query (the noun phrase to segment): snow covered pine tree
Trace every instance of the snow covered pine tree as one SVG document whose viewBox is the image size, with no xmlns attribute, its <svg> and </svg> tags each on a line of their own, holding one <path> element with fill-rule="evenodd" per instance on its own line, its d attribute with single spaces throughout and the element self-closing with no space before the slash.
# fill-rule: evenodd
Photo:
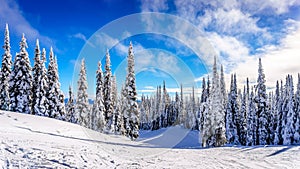
<svg viewBox="0 0 300 169">
<path fill-rule="evenodd" d="M 96 99 L 93 106 L 93 128 L 94 130 L 102 132 L 104 128 L 105 123 L 104 118 L 104 114 L 105 110 L 103 98 L 103 74 L 101 66 L 101 62 L 99 61 L 98 65 L 98 69 L 96 72 Z"/>
<path fill-rule="evenodd" d="M 73 123 L 77 123 L 78 119 L 77 119 L 78 117 L 76 115 L 75 106 L 74 97 L 73 95 L 71 86 L 69 86 L 69 96 L 68 101 L 66 107 L 66 121 Z"/>
<path fill-rule="evenodd" d="M 78 83 L 78 87 L 76 105 L 76 113 L 78 116 L 78 123 L 83 126 L 88 128 L 89 126 L 90 128 L 90 122 L 89 107 L 87 89 L 88 85 L 87 82 L 86 71 L 85 62 L 83 58 L 81 62 L 81 67 L 79 75 Z"/>
<path fill-rule="evenodd" d="M 45 65 L 46 59 L 46 53 L 45 49 L 43 49 L 42 54 L 42 60 L 40 57 L 40 51 L 39 42 L 37 39 L 36 43 L 34 63 L 33 72 L 33 87 L 32 89 L 33 95 L 32 114 L 43 116 L 45 115 L 48 107 L 48 101 L 46 97 L 48 85 L 47 82 L 47 78 Z"/>
<path fill-rule="evenodd" d="M 23 33 L 22 38 L 22 39 L 20 43 L 20 52 L 16 55 L 9 81 L 10 88 L 9 89 L 10 99 L 10 103 L 11 105 L 10 110 L 22 113 L 29 114 L 31 113 L 32 97 L 32 79 L 30 62 L 27 50 L 25 49 L 28 47 L 26 41 L 25 35 Z"/>
<path fill-rule="evenodd" d="M 0 73 L 0 109 L 3 110 L 9 110 L 10 105 L 9 88 L 9 82 L 8 84 L 10 73 L 11 75 L 12 60 L 12 56 L 10 50 L 10 40 L 9 33 L 8 24 L 6 24 L 5 33 L 4 46 L 3 44 L 4 53 L 2 56 L 2 65 Z"/>
<path fill-rule="evenodd" d="M 131 41 L 130 43 L 127 59 L 128 63 L 126 81 L 125 88 L 127 92 L 127 97 L 128 105 L 127 112 L 128 118 L 126 124 L 127 122 L 126 128 L 128 136 L 133 140 L 134 140 L 139 137 L 139 115 L 140 113 L 138 108 L 137 99 L 136 84 L 135 80 L 134 61 L 134 56 L 133 49 Z"/>
<path fill-rule="evenodd" d="M 104 131 L 107 133 L 110 133 L 113 121 L 113 115 L 114 109 L 113 111 L 112 92 L 112 79 L 111 64 L 109 52 L 107 49 L 106 54 L 106 59 L 105 66 L 104 79 L 103 92 L 105 112 L 104 114 L 105 122 L 105 127 Z"/>
</svg>

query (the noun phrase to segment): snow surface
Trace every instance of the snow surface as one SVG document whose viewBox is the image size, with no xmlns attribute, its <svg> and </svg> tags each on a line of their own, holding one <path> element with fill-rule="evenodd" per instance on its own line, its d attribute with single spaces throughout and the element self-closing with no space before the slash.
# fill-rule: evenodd
<svg viewBox="0 0 300 169">
<path fill-rule="evenodd" d="M 199 137 L 197 132 L 184 129 L 179 126 L 172 127 L 155 131 L 141 131 L 141 135 L 139 139 L 134 142 L 123 136 L 107 135 L 95 132 L 84 128 L 77 125 L 49 118 L 17 113 L 0 111 L 0 168 L 300 168 L 300 146 L 269 146 L 239 147 L 199 148 Z"/>
</svg>

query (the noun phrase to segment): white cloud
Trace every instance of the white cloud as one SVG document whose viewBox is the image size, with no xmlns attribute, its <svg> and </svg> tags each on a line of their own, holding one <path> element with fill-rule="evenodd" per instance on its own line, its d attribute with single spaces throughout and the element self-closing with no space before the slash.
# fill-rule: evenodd
<svg viewBox="0 0 300 169">
<path fill-rule="evenodd" d="M 147 89 L 151 89 L 152 90 L 156 88 L 152 86 L 146 86 L 143 88 Z"/>
<path fill-rule="evenodd" d="M 295 40 L 300 38 L 298 27 L 295 21 L 288 19 L 283 26 L 287 30 L 277 30 L 282 33 L 279 36 L 269 32 L 268 26 L 261 28 L 258 24 L 261 14 L 276 15 L 284 14 L 289 12 L 291 6 L 300 5 L 300 1 L 294 0 L 288 0 L 276 1 L 272 0 L 260 1 L 254 1 L 250 0 L 242 1 L 233 0 L 227 1 L 210 0 L 196 1 L 176 0 L 174 3 L 176 7 L 176 14 L 180 17 L 187 19 L 199 29 L 203 31 L 203 37 L 207 36 L 215 51 L 220 57 L 220 62 L 225 66 L 227 84 L 229 84 L 230 77 L 230 73 L 237 73 L 238 81 L 240 86 L 245 82 L 245 78 L 249 77 L 251 82 L 255 82 L 257 77 L 258 58 L 261 57 L 263 62 L 268 87 L 274 86 L 276 80 L 285 78 L 286 74 L 294 74 L 298 73 L 300 65 L 299 54 L 299 41 Z M 172 37 L 175 37 L 184 43 L 188 44 L 187 46 L 194 48 L 197 46 L 202 50 L 206 48 L 201 47 L 201 41 L 196 38 L 191 38 L 184 24 L 179 25 L 165 26 L 165 31 L 169 31 L 169 26 L 173 30 L 180 30 L 167 34 Z M 255 50 L 261 54 L 252 55 L 253 49 L 249 43 L 256 43 L 258 46 L 263 45 L 261 49 Z M 271 42 L 275 38 L 283 38 L 279 45 L 270 44 L 264 45 L 265 42 Z M 150 20 L 148 24 L 149 29 L 156 30 L 159 22 L 154 23 Z M 212 65 L 212 57 L 203 58 L 207 65 Z M 245 39 L 253 36 L 260 38 L 255 39 Z M 285 37 L 282 36 L 287 33 L 289 34 Z M 204 30 L 209 30 L 208 32 Z"/>
<path fill-rule="evenodd" d="M 19 8 L 18 4 L 15 1 L 11 0 L 0 0 L 0 25 L 5 25 L 5 23 L 8 23 L 10 27 L 10 32 L 14 32 L 17 34 L 21 37 L 22 33 L 25 33 L 26 38 L 33 43 L 37 38 L 43 43 L 48 45 L 49 46 L 53 46 L 53 42 L 49 37 L 41 35 L 37 29 L 33 28 L 30 24 L 22 14 L 22 12 Z"/>
<path fill-rule="evenodd" d="M 300 59 L 299 55 L 300 51 L 299 45 L 300 47 L 300 29 L 296 29 L 298 30 L 291 31 L 285 38 L 281 40 L 280 46 L 267 46 L 266 48 L 262 49 L 263 53 L 252 57 L 248 57 L 245 62 L 239 63 L 233 71 L 237 73 L 238 77 L 249 77 L 252 81 L 256 81 L 257 76 L 258 58 L 261 57 L 262 59 L 263 66 L 266 76 L 266 85 L 269 87 L 274 87 L 277 80 L 281 80 L 279 79 L 285 80 L 285 75 L 290 74 L 294 76 L 294 80 L 296 80 L 296 76 L 300 71 Z M 240 84 L 244 83 L 244 79 L 238 79 Z M 297 24 L 300 25 L 300 23 Z"/>
<path fill-rule="evenodd" d="M 168 7 L 167 0 L 141 0 L 141 10 L 144 12 L 159 12 L 168 10 Z"/>
<path fill-rule="evenodd" d="M 156 68 L 164 71 L 168 73 L 173 74 L 177 73 L 180 69 L 179 65 L 178 67 L 178 62 L 176 57 L 171 55 L 172 54 L 167 53 L 162 50 L 163 51 L 153 50 L 146 50 L 144 51 L 143 51 L 137 55 L 136 56 L 136 61 L 135 59 L 136 65 L 136 69 L 138 70 L 142 70 L 145 68 Z"/>
<path fill-rule="evenodd" d="M 219 58 L 219 62 L 223 64 L 224 68 L 228 71 L 229 71 L 235 67 L 237 63 L 244 61 L 249 54 L 249 50 L 244 43 L 240 41 L 236 38 L 231 36 L 227 36 L 223 35 L 223 36 L 213 32 L 214 33 L 208 33 L 208 38 L 210 42 L 214 48 L 217 54 L 217 56 L 221 56 Z"/>
<path fill-rule="evenodd" d="M 245 0 L 241 2 L 243 6 L 247 8 L 249 10 L 254 13 L 258 13 L 263 12 L 268 9 L 269 13 L 271 9 L 272 11 L 270 12 L 274 12 L 274 13 L 279 15 L 280 14 L 286 13 L 289 11 L 289 7 L 293 6 L 294 5 L 300 5 L 300 2 L 296 0 L 271 0 L 257 1 L 249 0 Z"/>
<path fill-rule="evenodd" d="M 93 47 L 95 47 L 94 44 L 93 44 L 87 40 L 86 36 L 85 35 L 81 33 L 76 33 L 78 34 L 73 34 L 75 35 L 71 36 L 82 40 L 86 43 L 92 46 Z"/>
</svg>

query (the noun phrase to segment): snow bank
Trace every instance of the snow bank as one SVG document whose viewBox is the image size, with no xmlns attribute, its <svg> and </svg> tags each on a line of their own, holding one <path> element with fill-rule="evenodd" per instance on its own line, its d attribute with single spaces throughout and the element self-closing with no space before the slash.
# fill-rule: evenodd
<svg viewBox="0 0 300 169">
<path fill-rule="evenodd" d="M 252 147 L 225 147 L 205 149 L 199 149 L 199 144 L 197 132 L 186 130 L 178 126 L 151 132 L 142 131 L 141 136 L 135 143 L 125 137 L 112 135 L 107 135 L 95 132 L 76 125 L 49 118 L 17 113 L 0 111 L 0 168 L 222 168 L 300 168 L 300 146 L 276 146 L 266 147 L 262 146 Z"/>
</svg>

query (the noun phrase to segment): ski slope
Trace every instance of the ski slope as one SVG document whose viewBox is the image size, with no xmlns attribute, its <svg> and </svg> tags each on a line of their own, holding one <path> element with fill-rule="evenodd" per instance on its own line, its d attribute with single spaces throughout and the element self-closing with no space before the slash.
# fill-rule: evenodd
<svg viewBox="0 0 300 169">
<path fill-rule="evenodd" d="M 125 137 L 98 133 L 73 124 L 44 117 L 0 111 L 0 168 L 300 168 L 300 146 L 278 146 L 266 147 L 262 146 L 250 147 L 226 147 L 201 149 L 198 142 L 199 138 L 197 132 L 191 132 L 178 126 L 156 131 L 142 131 L 141 136 L 138 140 L 134 142 Z"/>
</svg>

